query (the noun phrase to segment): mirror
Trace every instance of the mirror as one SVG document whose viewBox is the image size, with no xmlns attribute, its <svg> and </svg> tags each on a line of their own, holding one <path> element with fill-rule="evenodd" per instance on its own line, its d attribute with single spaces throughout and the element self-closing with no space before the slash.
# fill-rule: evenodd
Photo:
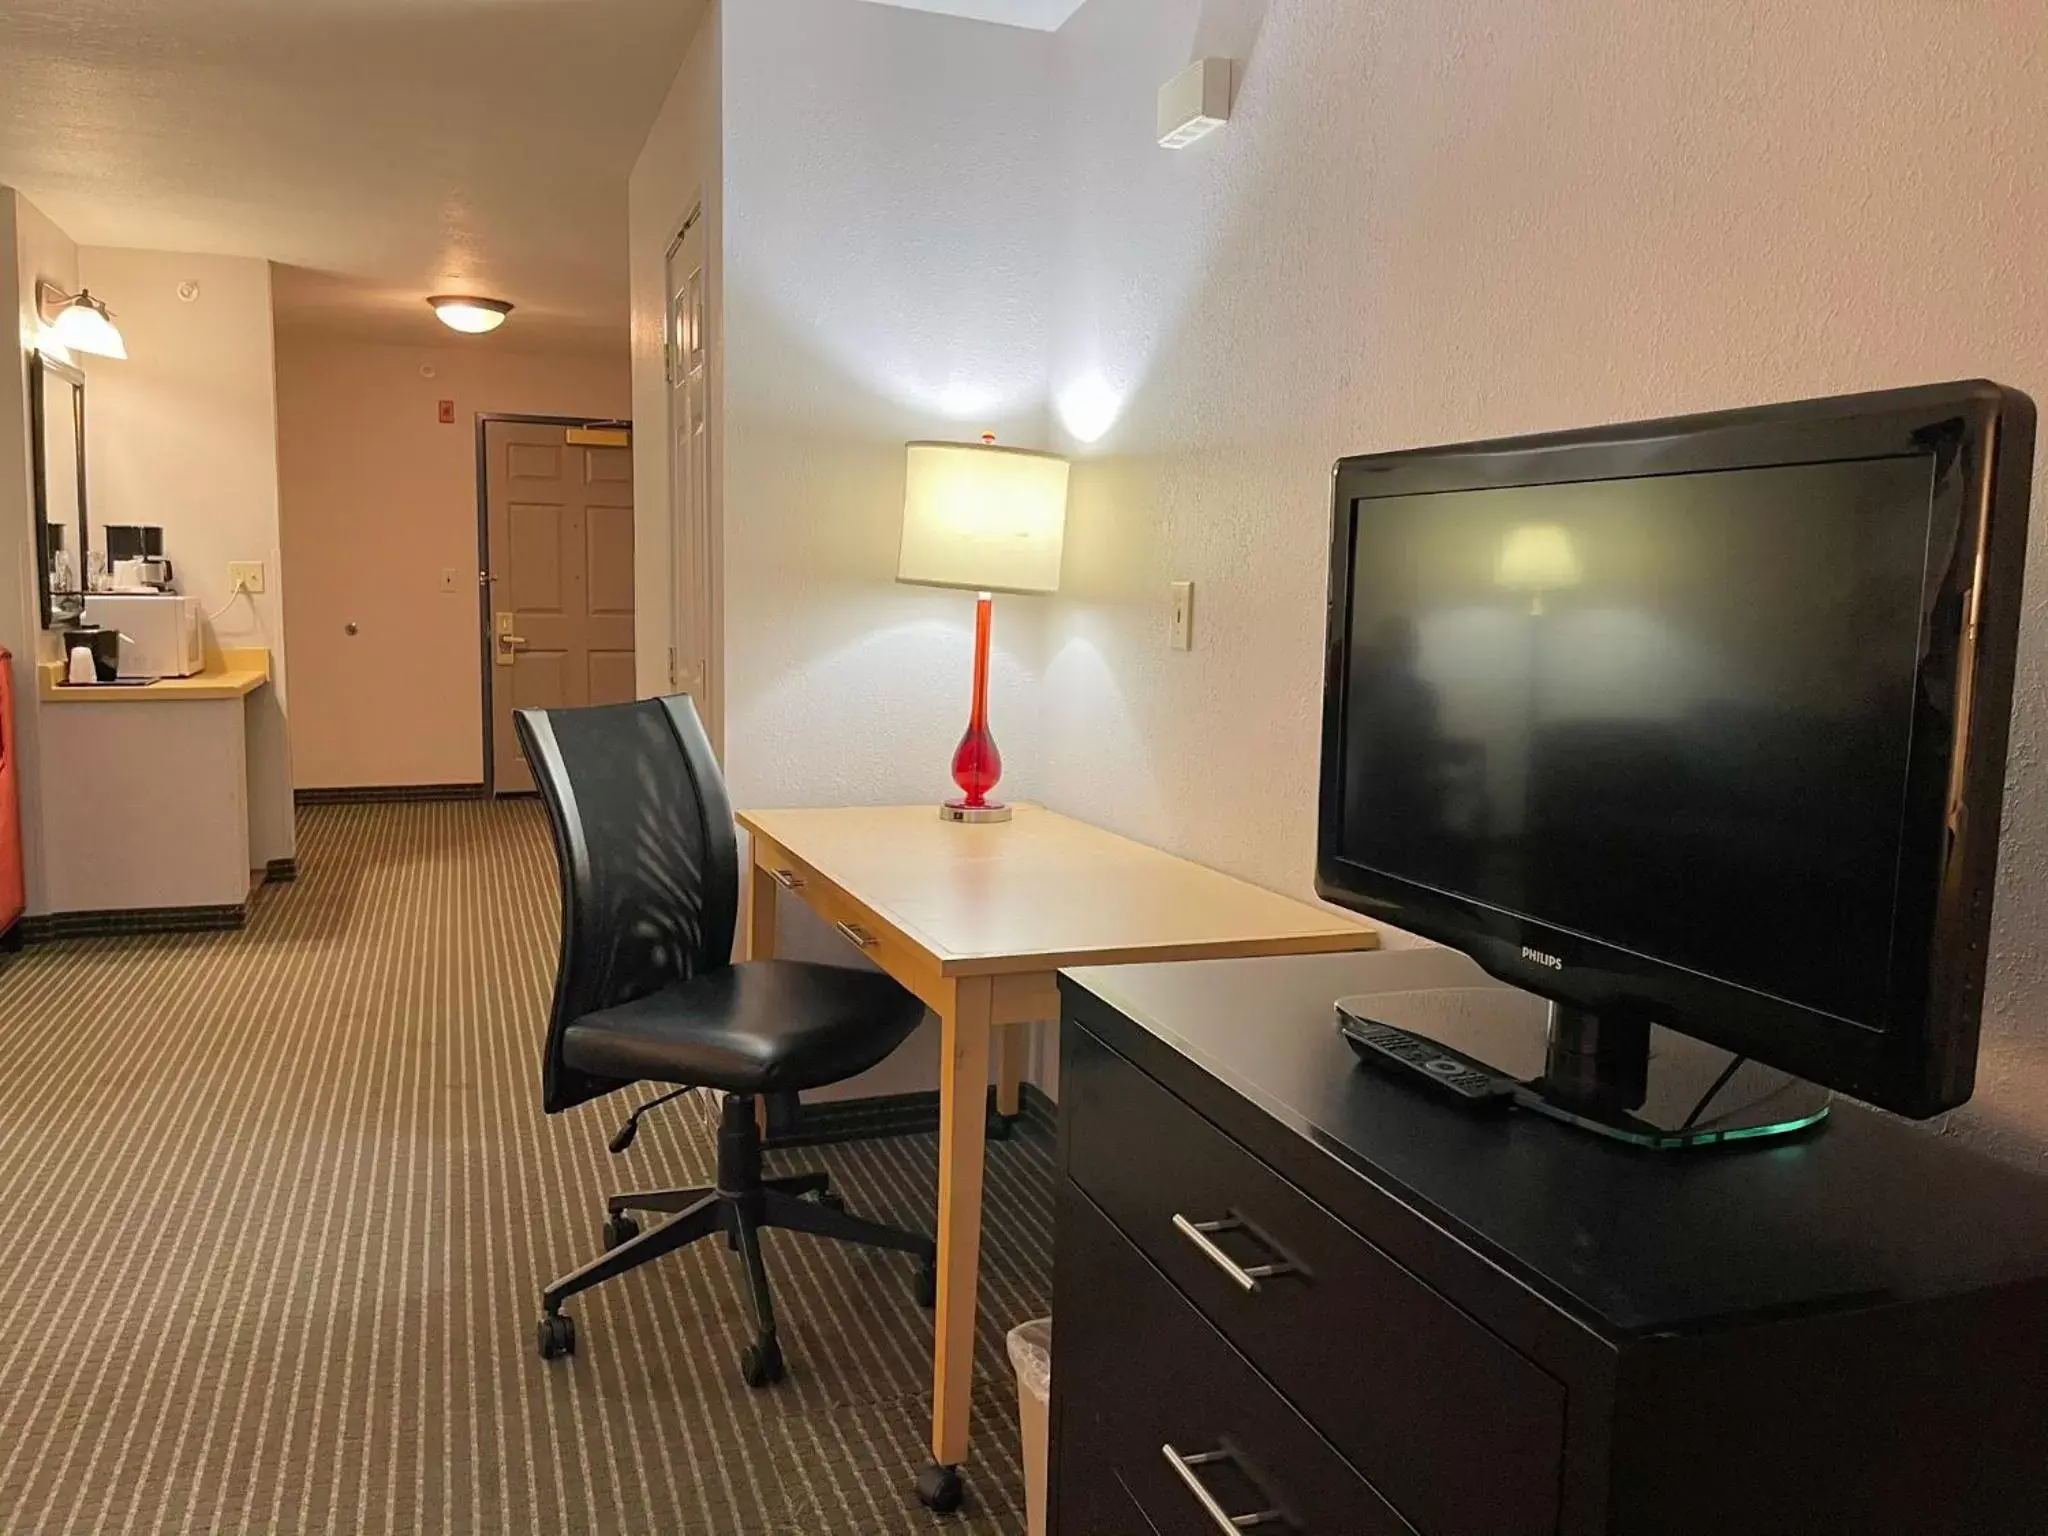
<svg viewBox="0 0 2048 1536">
<path fill-rule="evenodd" d="M 40 557 L 40 614 L 44 629 L 76 623 L 83 613 L 88 545 L 85 440 L 85 376 L 77 369 L 37 352 L 31 354 L 29 372 L 32 462 L 37 547 Z"/>
</svg>

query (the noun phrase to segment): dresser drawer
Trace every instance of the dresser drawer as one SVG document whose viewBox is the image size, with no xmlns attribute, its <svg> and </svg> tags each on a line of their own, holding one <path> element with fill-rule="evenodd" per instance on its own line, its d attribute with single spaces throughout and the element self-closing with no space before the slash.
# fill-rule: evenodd
<svg viewBox="0 0 2048 1536">
<path fill-rule="evenodd" d="M 1346 1226 L 1152 1080 L 1070 1021 L 1061 1078 L 1067 1174 L 1224 1335 L 1426 1536 L 1535 1536 L 1557 1528 L 1566 1398 L 1563 1386 Z"/>
<path fill-rule="evenodd" d="M 1058 1409 L 1052 1492 L 1056 1536 L 1229 1536 L 1236 1518 L 1272 1512 L 1280 1517 L 1247 1528 L 1266 1536 L 1415 1536 L 1413 1531 L 1116 1230 L 1071 1182 L 1063 1181 L 1058 1199 L 1053 1380 Z"/>
</svg>

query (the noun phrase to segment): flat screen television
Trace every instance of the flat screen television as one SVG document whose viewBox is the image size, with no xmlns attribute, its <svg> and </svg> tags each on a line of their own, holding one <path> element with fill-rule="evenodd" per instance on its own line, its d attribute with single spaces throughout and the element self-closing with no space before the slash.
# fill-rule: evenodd
<svg viewBox="0 0 2048 1536">
<path fill-rule="evenodd" d="M 1345 458 L 1335 468 L 1316 887 L 1326 899 L 1463 951 L 1495 978 L 1549 1003 L 1548 1072 L 1529 1091 L 1549 1100 L 1639 1098 L 1651 1037 L 1697 1042 L 1916 1118 L 1957 1106 L 1971 1096 L 1997 851 L 2034 446 L 2035 409 L 2026 395 L 1988 382 L 1964 382 L 1553 434 Z"/>
</svg>

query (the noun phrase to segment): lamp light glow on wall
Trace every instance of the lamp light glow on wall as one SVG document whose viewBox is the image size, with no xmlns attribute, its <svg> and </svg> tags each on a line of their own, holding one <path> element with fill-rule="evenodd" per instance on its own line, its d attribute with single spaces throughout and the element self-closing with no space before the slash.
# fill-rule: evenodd
<svg viewBox="0 0 2048 1536">
<path fill-rule="evenodd" d="M 442 323 L 452 329 L 467 334 L 483 334 L 493 331 L 502 325 L 515 306 L 505 301 L 466 295 L 436 295 L 426 300 Z"/>
<path fill-rule="evenodd" d="M 1543 615 L 1543 594 L 1575 586 L 1583 579 L 1578 556 L 1569 532 L 1558 524 L 1542 523 L 1517 526 L 1505 536 L 1496 562 L 1495 583 L 1502 587 L 1531 593 L 1531 614 Z"/>
<path fill-rule="evenodd" d="M 1098 370 L 1081 376 L 1059 394 L 1056 400 L 1056 409 L 1062 424 L 1075 439 L 1086 446 L 1100 441 L 1115 424 L 1122 410 L 1123 400 Z"/>
<path fill-rule="evenodd" d="M 107 306 L 82 288 L 77 294 L 68 294 L 56 285 L 45 281 L 38 285 L 38 301 L 41 317 L 48 326 L 50 337 L 67 351 L 124 360 L 127 356 L 124 342 Z"/>
<path fill-rule="evenodd" d="M 914 442 L 907 445 L 906 488 L 898 582 L 975 591 L 978 595 L 972 703 L 969 723 L 953 757 L 952 772 L 962 797 L 941 807 L 942 818 L 963 822 L 1008 821 L 1010 808 L 987 798 L 1001 777 L 1001 758 L 988 722 L 987 692 L 994 592 L 1045 594 L 1059 589 L 1070 464 L 1056 455 L 996 446 L 990 433 L 978 444 Z"/>
</svg>

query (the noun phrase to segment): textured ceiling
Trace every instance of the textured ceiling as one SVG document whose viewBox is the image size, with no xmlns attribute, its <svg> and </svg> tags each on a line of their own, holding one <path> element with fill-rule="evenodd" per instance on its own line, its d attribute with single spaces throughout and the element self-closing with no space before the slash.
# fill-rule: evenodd
<svg viewBox="0 0 2048 1536">
<path fill-rule="evenodd" d="M 1056 30 L 1080 8 L 1084 0 L 875 0 L 875 2 L 908 8 L 1049 31 Z"/>
<path fill-rule="evenodd" d="M 345 329 L 397 341 L 446 337 L 420 300 L 431 291 L 472 290 L 512 300 L 520 310 L 499 337 L 508 346 L 618 342 L 626 325 L 625 179 L 681 60 L 704 0 L 6 0 L 0 7 L 0 182 L 17 187 L 79 242 L 262 257 L 287 266 L 276 285 L 280 325 Z"/>
</svg>

